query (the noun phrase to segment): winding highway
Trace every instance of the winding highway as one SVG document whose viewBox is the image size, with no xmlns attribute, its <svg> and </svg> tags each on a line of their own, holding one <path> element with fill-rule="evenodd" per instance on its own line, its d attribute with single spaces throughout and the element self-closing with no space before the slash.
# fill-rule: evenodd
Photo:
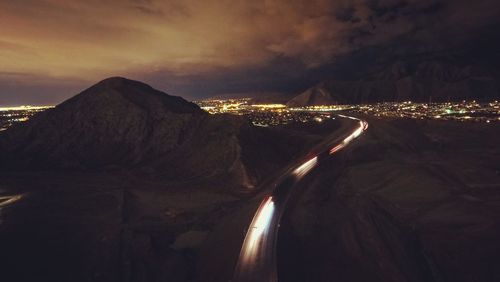
<svg viewBox="0 0 500 282">
<path fill-rule="evenodd" d="M 259 281 L 278 281 L 276 255 L 277 238 L 280 220 L 291 192 L 298 182 L 313 169 L 321 164 L 322 161 L 336 154 L 350 144 L 364 132 L 369 127 L 367 122 L 354 117 L 340 115 L 338 116 L 353 125 L 353 127 L 345 128 L 346 133 L 336 136 L 313 151 L 318 153 L 315 153 L 293 166 L 282 175 L 277 181 L 271 193 L 265 197 L 256 212 L 246 234 L 234 272 L 233 282 Z"/>
</svg>

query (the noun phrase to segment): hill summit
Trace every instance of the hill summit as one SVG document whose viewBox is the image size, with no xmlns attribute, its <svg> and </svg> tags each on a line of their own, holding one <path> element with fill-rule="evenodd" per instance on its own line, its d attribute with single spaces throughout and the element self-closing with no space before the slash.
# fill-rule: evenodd
<svg viewBox="0 0 500 282">
<path fill-rule="evenodd" d="M 202 113 L 203 111 L 195 104 L 187 101 L 180 97 L 172 96 L 157 90 L 146 84 L 141 82 L 120 77 L 112 77 L 103 80 L 94 85 L 58 106 L 59 107 L 82 107 L 86 104 L 91 104 L 94 106 L 93 111 L 99 111 L 106 110 L 106 107 L 114 107 L 108 110 L 117 110 L 118 104 L 125 105 L 134 106 L 148 112 L 161 112 L 166 111 L 176 113 Z"/>
<path fill-rule="evenodd" d="M 333 93 L 326 89 L 322 83 L 318 85 L 310 88 L 304 92 L 293 98 L 287 102 L 287 106 L 290 107 L 315 106 L 322 105 L 333 105 L 338 104 L 338 98 L 334 97 Z"/>
<path fill-rule="evenodd" d="M 81 166 L 104 166 L 114 164 L 126 164 L 131 165 L 172 151 L 184 141 L 190 130 L 204 118 L 207 114 L 196 105 L 178 97 L 169 95 L 140 82 L 119 77 L 112 77 L 98 83 L 55 107 L 39 114 L 24 124 L 13 127 L 0 136 L 0 150 L 10 164 L 21 162 L 25 165 L 58 166 L 66 167 Z"/>
</svg>

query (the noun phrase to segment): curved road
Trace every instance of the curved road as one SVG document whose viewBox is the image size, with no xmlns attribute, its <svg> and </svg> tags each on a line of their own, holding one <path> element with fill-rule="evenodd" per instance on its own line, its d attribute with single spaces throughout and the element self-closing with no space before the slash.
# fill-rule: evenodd
<svg viewBox="0 0 500 282">
<path fill-rule="evenodd" d="M 271 194 L 265 197 L 256 212 L 246 234 L 234 272 L 233 281 L 241 282 L 250 281 L 278 281 L 276 265 L 276 254 L 277 238 L 279 223 L 292 189 L 299 180 L 306 175 L 314 168 L 319 165 L 324 158 L 330 157 L 347 146 L 364 132 L 368 127 L 368 122 L 352 117 L 339 115 L 339 117 L 349 120 L 355 124 L 354 128 L 350 128 L 347 133 L 343 134 L 343 139 L 334 138 L 329 142 L 322 145 L 317 151 L 318 153 L 302 161 L 290 169 L 279 178 Z"/>
</svg>

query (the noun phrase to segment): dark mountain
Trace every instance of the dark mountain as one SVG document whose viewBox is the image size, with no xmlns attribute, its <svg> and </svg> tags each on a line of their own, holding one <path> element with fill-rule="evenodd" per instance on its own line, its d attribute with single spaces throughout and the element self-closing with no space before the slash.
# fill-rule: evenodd
<svg viewBox="0 0 500 282">
<path fill-rule="evenodd" d="M 339 103 L 339 98 L 334 96 L 331 92 L 321 84 L 311 88 L 307 90 L 301 94 L 293 98 L 287 102 L 287 106 L 292 107 L 314 106 L 321 105 L 334 105 Z"/>
<path fill-rule="evenodd" d="M 228 99 L 235 99 L 250 98 L 250 103 L 255 104 L 284 104 L 294 96 L 290 93 L 280 92 L 269 92 L 258 91 L 254 92 L 231 93 L 213 96 L 206 100 L 217 99 L 225 100 Z"/>
<path fill-rule="evenodd" d="M 113 77 L 100 82 L 54 108 L 38 114 L 25 124 L 16 126 L 1 135 L 0 144 L 4 156 L 2 160 L 25 165 L 69 167 L 101 166 L 121 164 L 133 165 L 150 158 L 168 153 L 183 143 L 192 128 L 198 124 L 207 114 L 194 104 L 190 103 L 179 97 L 171 96 L 156 90 L 145 84 L 123 78 Z"/>
<path fill-rule="evenodd" d="M 465 99 L 490 100 L 500 97 L 500 76 L 498 70 L 482 64 L 463 64 L 442 60 L 417 61 L 398 61 L 382 68 L 375 72 L 367 74 L 357 79 L 350 80 L 333 78 L 322 81 L 289 101 L 288 106 L 307 106 L 325 104 L 353 104 L 389 101 L 404 101 L 409 100 L 421 102 L 426 102 L 430 100 L 437 102 L 441 101 L 456 101 Z"/>
</svg>

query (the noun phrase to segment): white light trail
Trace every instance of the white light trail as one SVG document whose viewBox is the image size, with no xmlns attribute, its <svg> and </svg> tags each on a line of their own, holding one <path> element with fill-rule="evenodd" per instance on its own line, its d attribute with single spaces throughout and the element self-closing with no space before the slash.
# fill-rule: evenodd
<svg viewBox="0 0 500 282">
<path fill-rule="evenodd" d="M 258 210 L 257 214 L 252 223 L 249 230 L 248 239 L 245 243 L 243 250 L 244 257 L 247 259 L 254 257 L 257 251 L 259 244 L 266 236 L 265 232 L 268 229 L 274 215 L 275 206 L 271 195 L 261 204 Z"/>
<path fill-rule="evenodd" d="M 368 127 L 368 123 L 366 121 L 362 121 L 356 118 L 342 115 L 339 115 L 339 116 L 359 121 L 359 126 L 348 136 L 339 144 L 331 149 L 329 153 L 332 154 L 340 150 L 346 146 L 352 141 L 356 138 L 360 136 Z"/>
<path fill-rule="evenodd" d="M 0 196 L 0 208 L 4 207 L 13 203 L 19 200 L 24 196 L 21 195 L 16 195 L 12 196 Z"/>
<path fill-rule="evenodd" d="M 363 131 L 366 131 L 368 128 L 368 123 L 366 121 L 362 121 L 363 125 Z"/>
<path fill-rule="evenodd" d="M 300 179 L 301 178 L 306 174 L 313 168 L 317 165 L 318 161 L 318 160 L 317 156 L 307 161 L 294 170 L 293 173 L 296 176 Z"/>
<path fill-rule="evenodd" d="M 342 149 L 342 147 L 343 149 L 345 145 L 342 143 L 334 147 L 330 150 L 330 154 L 332 154 Z"/>
<path fill-rule="evenodd" d="M 268 228 L 270 222 L 273 216 L 274 208 L 274 203 L 272 199 L 272 195 L 268 197 L 259 213 L 255 223 L 252 227 L 254 230 L 253 236 L 254 235 L 258 237 L 262 234 L 264 230 Z"/>
<path fill-rule="evenodd" d="M 364 125 L 361 121 L 360 124 L 360 126 L 355 130 L 353 131 L 352 135 L 353 139 L 354 139 L 360 136 L 363 131 Z"/>
<path fill-rule="evenodd" d="M 348 116 L 342 115 L 339 114 L 338 116 L 345 118 L 351 119 L 354 120 L 360 120 L 358 119 L 357 118 Z"/>
</svg>

